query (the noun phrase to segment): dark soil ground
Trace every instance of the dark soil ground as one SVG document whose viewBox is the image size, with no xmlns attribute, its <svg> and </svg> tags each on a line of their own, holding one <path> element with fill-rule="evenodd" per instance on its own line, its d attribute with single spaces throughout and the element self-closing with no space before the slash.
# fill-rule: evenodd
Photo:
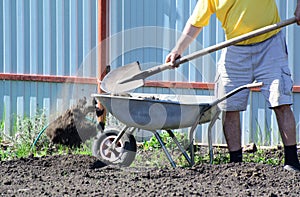
<svg viewBox="0 0 300 197">
<path fill-rule="evenodd" d="M 264 164 L 250 163 L 246 163 L 211 165 L 206 163 L 184 168 L 180 167 L 175 168 L 171 168 L 169 164 L 161 165 L 162 156 L 158 155 L 157 162 L 145 152 L 139 152 L 140 156 L 136 159 L 131 167 L 127 167 L 107 166 L 92 156 L 76 155 L 69 154 L 57 156 L 51 156 L 36 158 L 32 157 L 23 159 L 7 161 L 0 161 L 0 195 L 3 196 L 273 196 L 300 196 L 300 173 L 297 174 L 285 171 L 281 166 L 273 166 Z M 47 135 L 53 143 L 64 144 L 68 146 L 78 146 L 87 139 L 94 135 L 95 130 L 95 126 L 85 121 L 86 114 L 94 109 L 87 110 L 83 106 L 86 104 L 84 100 L 80 105 L 67 111 L 53 122 L 46 131 Z M 283 153 L 277 153 L 282 150 L 272 151 L 265 156 L 272 158 L 278 158 Z M 87 136 L 80 135 L 80 130 L 89 131 Z M 156 163 L 156 167 L 150 167 L 149 163 Z M 148 161 L 150 157 L 152 161 Z"/>
<path fill-rule="evenodd" d="M 90 156 L 76 155 L 69 154 L 67 155 L 42 157 L 40 158 L 29 158 L 10 161 L 1 161 L 0 166 L 1 170 L 0 175 L 0 194 L 3 196 L 300 196 L 300 173 L 297 174 L 285 171 L 281 166 L 273 166 L 264 164 L 250 163 L 224 164 L 218 165 L 202 164 L 191 167 L 184 168 L 178 167 L 174 169 L 170 167 L 146 167 L 140 163 L 134 163 L 134 167 L 126 167 L 106 166 L 95 158 Z"/>
</svg>

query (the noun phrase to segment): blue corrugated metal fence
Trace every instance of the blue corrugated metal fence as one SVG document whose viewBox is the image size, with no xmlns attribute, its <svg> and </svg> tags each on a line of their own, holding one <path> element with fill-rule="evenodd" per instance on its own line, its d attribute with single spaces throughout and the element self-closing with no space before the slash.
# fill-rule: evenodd
<svg viewBox="0 0 300 197">
<path fill-rule="evenodd" d="M 9 0 L 1 0 L 0 5 L 0 73 L 38 74 L 43 75 L 68 76 L 97 77 L 97 56 L 96 49 L 98 41 L 97 0 Z M 163 63 L 165 57 L 174 46 L 181 33 L 186 21 L 193 10 L 196 0 L 185 1 L 179 0 L 109 0 L 109 15 L 110 20 L 109 27 L 110 37 L 108 41 L 110 46 L 109 57 L 107 62 L 113 69 L 134 61 L 139 61 L 143 69 Z M 11 130 L 13 114 L 22 116 L 34 114 L 38 108 L 44 108 L 49 117 L 67 108 L 78 96 L 87 95 L 95 91 L 95 85 L 64 83 L 9 81 L 0 81 L 0 119 L 4 119 L 7 133 Z M 262 95 L 258 92 L 252 92 L 249 101 L 248 110 L 242 113 L 243 139 L 244 144 L 254 141 L 262 145 L 277 145 L 280 141 L 276 120 L 273 112 L 266 108 Z M 216 69 L 216 61 L 219 56 L 219 51 L 209 55 L 192 61 L 183 65 L 178 69 L 161 73 L 150 78 L 154 80 L 194 82 L 213 82 Z M 186 52 L 186 54 L 219 43 L 224 40 L 223 30 L 214 15 L 210 23 Z M 285 28 L 288 46 L 290 65 L 296 85 L 300 85 L 300 57 L 297 53 L 300 48 L 299 27 L 293 25 Z M 284 1 L 276 0 L 282 19 L 292 17 L 297 1 Z M 299 93 L 294 93 L 295 104 L 293 108 L 297 124 L 297 140 L 300 141 L 300 106 L 298 105 Z M 224 143 L 221 121 L 217 121 L 214 131 L 214 143 Z M 146 87 L 136 90 L 141 92 L 160 93 L 175 93 L 173 89 L 150 87 Z M 198 126 L 197 138 L 198 142 L 206 142 L 206 135 L 207 125 Z M 195 90 L 195 94 L 213 94 L 207 90 Z M 189 92 L 185 91 L 175 90 L 180 93 Z"/>
</svg>

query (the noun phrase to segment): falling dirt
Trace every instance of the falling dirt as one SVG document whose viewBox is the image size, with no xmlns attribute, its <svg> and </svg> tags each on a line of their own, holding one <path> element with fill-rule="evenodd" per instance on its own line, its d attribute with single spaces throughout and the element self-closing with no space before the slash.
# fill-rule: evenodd
<svg viewBox="0 0 300 197">
<path fill-rule="evenodd" d="M 90 120 L 86 117 L 88 113 L 95 113 L 95 106 L 87 106 L 86 98 L 80 100 L 74 107 L 67 110 L 60 116 L 57 119 L 50 123 L 46 130 L 46 134 L 49 138 L 52 143 L 57 144 L 61 144 L 66 145 L 72 147 L 77 147 L 83 142 L 84 142 L 97 134 L 96 127 L 95 123 Z"/>
</svg>

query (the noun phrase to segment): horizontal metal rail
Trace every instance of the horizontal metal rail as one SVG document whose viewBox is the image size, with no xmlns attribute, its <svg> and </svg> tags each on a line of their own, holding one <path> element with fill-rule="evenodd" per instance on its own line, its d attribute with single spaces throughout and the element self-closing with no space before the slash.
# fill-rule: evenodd
<svg viewBox="0 0 300 197">
<path fill-rule="evenodd" d="M 69 83 L 90 84 L 97 84 L 97 80 L 98 79 L 90 77 L 86 77 L 64 76 L 45 75 L 27 74 L 22 74 L 4 73 L 0 73 L 0 80 L 24 81 L 46 82 L 53 83 Z M 213 90 L 214 88 L 214 83 L 198 82 L 180 82 L 172 81 L 174 82 L 166 81 L 146 81 L 145 83 L 145 87 L 152 87 L 173 88 L 181 88 L 185 89 L 188 88 L 206 90 Z M 293 88 L 293 92 L 296 93 L 300 93 L 300 85 L 294 85 Z M 256 92 L 260 91 L 260 88 L 251 88 L 251 91 L 256 91 Z"/>
</svg>

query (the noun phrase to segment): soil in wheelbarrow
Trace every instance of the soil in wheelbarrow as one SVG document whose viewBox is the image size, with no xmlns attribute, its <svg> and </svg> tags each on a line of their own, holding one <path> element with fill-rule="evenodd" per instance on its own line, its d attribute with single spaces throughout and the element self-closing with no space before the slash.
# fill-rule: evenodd
<svg viewBox="0 0 300 197">
<path fill-rule="evenodd" d="M 84 142 L 97 134 L 96 130 L 96 126 L 94 122 L 87 118 L 87 115 L 91 113 L 96 117 L 95 110 L 95 106 L 87 104 L 86 97 L 78 101 L 72 108 L 68 109 L 61 115 L 52 122 L 49 125 L 46 130 L 46 134 L 49 138 L 52 143 L 57 144 L 62 144 L 71 147 L 77 147 Z"/>
<path fill-rule="evenodd" d="M 190 168 L 152 167 L 139 165 L 123 168 L 111 166 L 106 166 L 91 156 L 75 155 L 67 154 L 69 155 L 52 156 L 37 158 L 29 158 L 10 161 L 0 161 L 0 195 L 5 196 L 140 196 L 250 196 L 300 196 L 300 173 L 297 174 L 284 171 L 283 166 L 275 166 L 264 164 L 252 163 L 222 164 L 218 165 L 200 164 Z M 279 154 L 273 151 L 268 156 L 276 158 Z M 143 159 L 149 155 L 142 155 Z"/>
</svg>

